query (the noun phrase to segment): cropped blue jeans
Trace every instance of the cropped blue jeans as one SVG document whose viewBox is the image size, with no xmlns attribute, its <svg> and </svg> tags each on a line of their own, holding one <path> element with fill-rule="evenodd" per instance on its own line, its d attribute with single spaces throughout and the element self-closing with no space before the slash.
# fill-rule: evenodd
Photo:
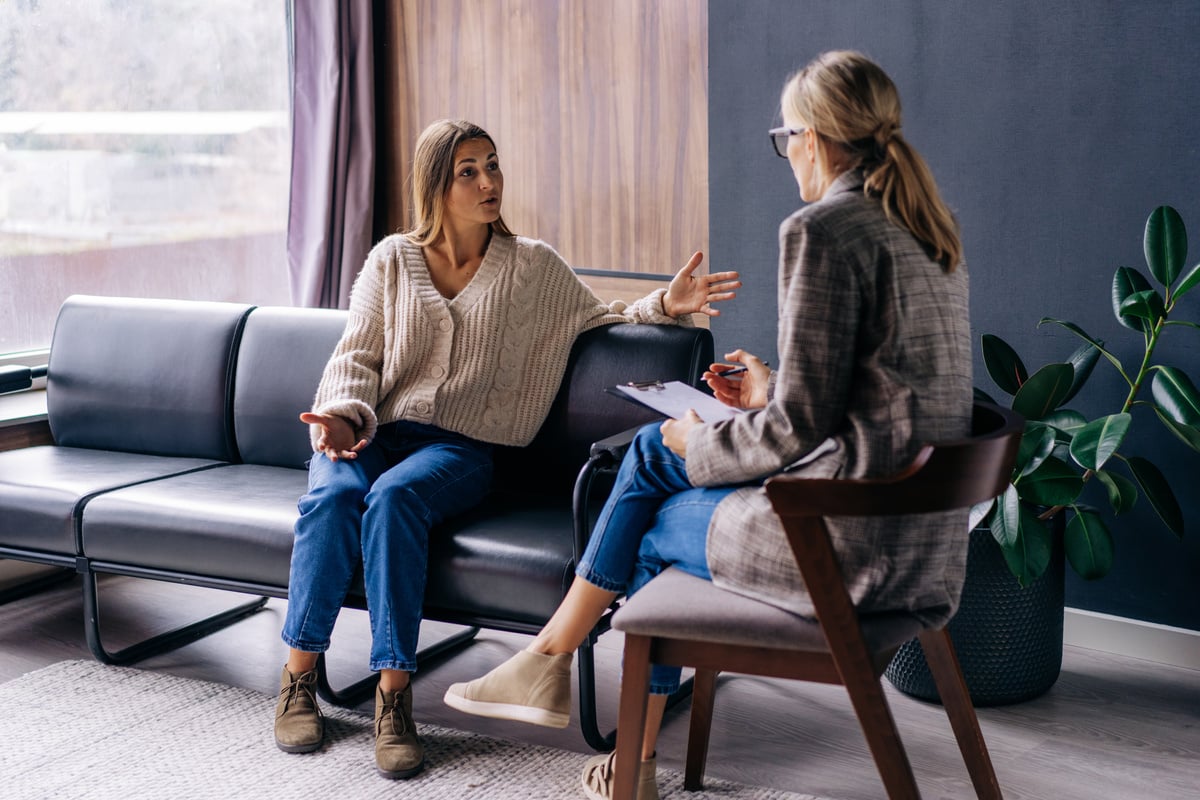
<svg viewBox="0 0 1200 800">
<path fill-rule="evenodd" d="M 620 466 L 612 492 L 601 511 L 588 544 L 575 572 L 578 577 L 602 589 L 631 596 L 670 565 L 696 576 L 711 581 L 705 550 L 708 526 L 717 504 L 738 487 L 696 488 L 689 482 L 684 461 L 663 444 L 658 422 L 644 427 L 637 433 Z M 651 673 L 651 694 L 669 694 L 679 687 L 681 668 L 654 664 Z"/>
<path fill-rule="evenodd" d="M 361 568 L 368 607 L 372 640 L 369 669 L 417 670 L 415 657 L 426 582 L 429 530 L 440 521 L 477 505 L 489 491 L 493 470 L 491 446 L 432 426 L 403 421 L 381 426 L 372 442 L 353 459 L 333 461 L 318 452 L 309 463 L 309 490 L 300 500 L 290 570 L 289 601 L 281 638 L 289 647 L 306 652 L 322 652 L 328 649 L 336 618 L 357 571 Z"/>
</svg>

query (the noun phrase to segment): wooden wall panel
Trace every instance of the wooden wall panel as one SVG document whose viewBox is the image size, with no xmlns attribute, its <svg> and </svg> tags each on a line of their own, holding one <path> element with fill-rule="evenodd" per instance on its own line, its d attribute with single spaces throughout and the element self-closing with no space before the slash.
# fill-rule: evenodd
<svg viewBox="0 0 1200 800">
<path fill-rule="evenodd" d="M 503 214 L 515 232 L 549 241 L 573 266 L 671 274 L 697 249 L 708 251 L 707 2 L 701 0 L 403 0 L 383 5 L 380 23 L 381 171 L 380 201 L 386 205 L 385 228 L 399 230 L 408 225 L 408 170 L 416 138 L 428 122 L 445 117 L 467 118 L 486 128 L 496 140 L 506 183 Z"/>
</svg>

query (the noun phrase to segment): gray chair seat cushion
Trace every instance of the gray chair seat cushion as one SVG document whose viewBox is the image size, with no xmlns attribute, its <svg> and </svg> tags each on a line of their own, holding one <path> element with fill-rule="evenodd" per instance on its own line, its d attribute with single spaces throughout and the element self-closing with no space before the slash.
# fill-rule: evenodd
<svg viewBox="0 0 1200 800">
<path fill-rule="evenodd" d="M 721 589 L 710 582 L 670 567 L 627 600 L 613 618 L 613 628 L 637 635 L 681 638 L 745 646 L 770 647 L 809 652 L 827 652 L 828 648 L 819 624 L 815 621 L 741 595 Z M 873 650 L 882 650 L 899 645 L 916 635 L 923 627 L 914 617 L 903 612 L 863 614 L 860 620 L 868 646 Z"/>
<path fill-rule="evenodd" d="M 120 487 L 154 480 L 192 470 L 203 469 L 221 463 L 215 460 L 151 455 L 71 447 L 41 446 L 0 453 L 0 546 L 22 549 L 73 557 L 79 553 L 75 524 L 75 511 L 81 502 L 94 495 Z"/>
</svg>

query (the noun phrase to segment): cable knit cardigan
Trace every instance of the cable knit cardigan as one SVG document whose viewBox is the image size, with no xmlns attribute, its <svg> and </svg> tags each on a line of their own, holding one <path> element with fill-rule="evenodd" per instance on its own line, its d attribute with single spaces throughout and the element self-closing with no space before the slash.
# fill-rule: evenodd
<svg viewBox="0 0 1200 800">
<path fill-rule="evenodd" d="M 352 422 L 358 438 L 373 439 L 378 426 L 399 419 L 429 424 L 489 443 L 522 446 L 532 441 L 555 398 L 575 337 L 591 328 L 619 322 L 690 324 L 690 318 L 676 320 L 662 312 L 663 288 L 628 306 L 619 301 L 606 306 L 584 285 L 551 246 L 533 239 L 494 235 L 478 271 L 468 285 L 453 299 L 445 299 L 433 285 L 421 248 L 399 233 L 383 240 L 373 248 L 352 290 L 347 326 L 324 371 L 312 408 L 317 413 L 338 415 Z M 310 426 L 314 448 L 320 427 Z"/>
</svg>

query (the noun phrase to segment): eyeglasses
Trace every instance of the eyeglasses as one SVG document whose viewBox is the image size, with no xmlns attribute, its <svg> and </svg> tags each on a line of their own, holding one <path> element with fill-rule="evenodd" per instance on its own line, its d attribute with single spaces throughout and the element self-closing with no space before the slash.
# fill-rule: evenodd
<svg viewBox="0 0 1200 800">
<path fill-rule="evenodd" d="M 787 158 L 787 150 L 788 140 L 790 136 L 803 134 L 808 129 L 802 128 L 795 129 L 784 127 L 770 129 L 768 133 L 773 145 L 774 149 L 778 156 L 783 158 Z"/>
</svg>

